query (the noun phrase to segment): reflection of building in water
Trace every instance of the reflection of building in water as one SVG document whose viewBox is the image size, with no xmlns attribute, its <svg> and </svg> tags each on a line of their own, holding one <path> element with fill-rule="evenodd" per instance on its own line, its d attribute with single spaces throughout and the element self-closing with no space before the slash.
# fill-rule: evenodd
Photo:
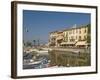
<svg viewBox="0 0 100 80">
<path fill-rule="evenodd" d="M 62 46 L 72 46 L 81 47 L 85 47 L 90 45 L 90 24 L 87 25 L 78 27 L 76 27 L 76 24 L 74 27 L 66 29 L 61 31 L 57 31 L 51 32 L 49 38 L 50 38 L 49 41 L 49 46 L 59 47 Z"/>
<path fill-rule="evenodd" d="M 91 64 L 90 58 L 90 54 L 87 52 L 83 52 L 79 53 L 68 51 L 54 50 L 53 51 L 49 51 L 50 58 L 51 60 L 50 64 L 53 66 L 58 65 L 59 66 L 63 66 L 70 67 L 73 66 L 71 67 L 78 66 L 90 66 Z"/>
</svg>

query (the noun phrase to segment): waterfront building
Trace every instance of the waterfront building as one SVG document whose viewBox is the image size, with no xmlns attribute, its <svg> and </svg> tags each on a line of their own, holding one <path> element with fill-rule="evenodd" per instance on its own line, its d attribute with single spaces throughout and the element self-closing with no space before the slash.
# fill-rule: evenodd
<svg viewBox="0 0 100 80">
<path fill-rule="evenodd" d="M 50 32 L 49 37 L 49 46 L 56 46 L 56 42 L 55 39 L 56 41 L 57 31 L 53 31 L 55 32 Z"/>
<path fill-rule="evenodd" d="M 85 47 L 90 46 L 90 24 L 83 26 L 76 27 L 78 26 L 75 25 L 74 27 L 65 29 L 61 31 L 60 30 L 58 31 L 51 32 L 49 38 L 50 38 L 49 41 L 49 46 L 58 47 Z"/>
</svg>

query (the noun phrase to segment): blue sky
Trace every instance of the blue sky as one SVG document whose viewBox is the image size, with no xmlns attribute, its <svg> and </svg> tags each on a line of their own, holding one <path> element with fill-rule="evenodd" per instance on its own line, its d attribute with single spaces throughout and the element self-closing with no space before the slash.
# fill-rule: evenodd
<svg viewBox="0 0 100 80">
<path fill-rule="evenodd" d="M 28 41 L 37 40 L 39 39 L 41 43 L 46 43 L 48 42 L 49 32 L 52 32 L 53 31 L 67 29 L 68 27 L 72 27 L 75 23 L 78 26 L 82 25 L 89 24 L 91 19 L 90 18 L 90 14 L 86 13 L 79 13 L 63 12 L 59 12 L 43 11 L 39 11 L 27 10 L 23 10 L 23 35 L 24 35 L 23 37 L 25 42 Z"/>
</svg>

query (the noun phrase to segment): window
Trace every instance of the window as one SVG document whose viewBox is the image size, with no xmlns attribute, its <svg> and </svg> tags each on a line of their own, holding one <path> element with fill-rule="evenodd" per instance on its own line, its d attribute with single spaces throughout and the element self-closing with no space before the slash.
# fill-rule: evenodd
<svg viewBox="0 0 100 80">
<path fill-rule="evenodd" d="M 81 41 L 81 36 L 79 36 L 79 41 Z"/>
<path fill-rule="evenodd" d="M 76 33 L 78 33 L 78 29 L 76 29 Z"/>
<path fill-rule="evenodd" d="M 79 32 L 80 34 L 81 32 L 81 28 Z"/>
<path fill-rule="evenodd" d="M 85 27 L 84 33 L 86 33 L 86 29 Z"/>
<path fill-rule="evenodd" d="M 84 40 L 88 39 L 87 38 L 87 36 L 84 36 Z"/>
</svg>

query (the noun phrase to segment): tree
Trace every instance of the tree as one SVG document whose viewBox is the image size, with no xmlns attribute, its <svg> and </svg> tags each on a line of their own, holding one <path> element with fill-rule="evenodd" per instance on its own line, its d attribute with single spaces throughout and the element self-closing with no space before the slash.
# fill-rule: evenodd
<svg viewBox="0 0 100 80">
<path fill-rule="evenodd" d="M 89 34 L 87 37 L 87 43 L 90 43 L 91 42 L 91 38 Z"/>
<path fill-rule="evenodd" d="M 34 47 L 36 44 L 36 40 L 33 40 Z"/>
<path fill-rule="evenodd" d="M 28 41 L 27 43 L 26 41 L 26 46 L 29 47 L 27 46 L 32 47 L 32 43 Z"/>
<path fill-rule="evenodd" d="M 90 43 L 91 41 L 91 25 L 89 24 L 87 25 L 88 29 L 88 33 L 87 38 L 87 43 Z"/>
<path fill-rule="evenodd" d="M 91 25 L 89 24 L 87 25 L 88 29 L 88 34 L 92 33 L 91 32 Z"/>
</svg>

